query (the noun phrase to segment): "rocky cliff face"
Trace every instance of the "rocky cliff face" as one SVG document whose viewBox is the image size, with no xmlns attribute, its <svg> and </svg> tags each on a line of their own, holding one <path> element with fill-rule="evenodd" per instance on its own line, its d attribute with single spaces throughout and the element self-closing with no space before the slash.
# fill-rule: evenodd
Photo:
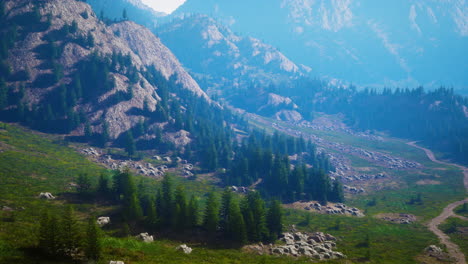
<svg viewBox="0 0 468 264">
<path fill-rule="evenodd" d="M 63 85 L 68 85 L 73 82 L 79 64 L 93 56 L 108 57 L 119 53 L 129 58 L 133 68 L 138 70 L 134 74 L 139 81 L 132 81 L 128 71 L 110 71 L 109 76 L 113 83 L 113 88 L 100 95 L 95 104 L 79 100 L 73 111 L 85 113 L 89 120 L 93 131 L 102 131 L 102 121 L 107 122 L 110 138 L 116 138 L 121 134 L 147 118 L 137 112 L 145 108 L 153 112 L 161 98 L 158 94 L 159 87 L 149 82 L 142 73 L 153 68 L 167 79 L 171 78 L 184 89 L 208 100 L 206 95 L 192 78 L 182 67 L 173 54 L 148 30 L 132 22 L 126 21 L 108 26 L 99 20 L 89 5 L 82 2 L 71 0 L 58 0 L 42 1 L 35 3 L 25 0 L 5 1 L 7 21 L 16 21 L 20 18 L 30 16 L 35 13 L 39 13 L 41 22 L 48 26 L 40 29 L 30 30 L 34 25 L 20 24 L 18 30 L 22 36 L 10 50 L 8 60 L 13 74 L 23 71 L 28 72 L 28 78 L 22 82 L 10 82 L 9 85 L 25 85 L 25 96 L 23 100 L 26 104 L 28 109 L 33 109 L 45 103 L 49 95 L 53 93 Z M 40 86 L 36 85 L 42 76 L 55 73 L 53 69 L 44 65 L 51 62 L 51 58 L 40 56 L 40 50 L 46 47 L 58 47 L 59 52 L 52 61 L 63 69 L 62 78 L 55 83 Z M 109 99 L 119 93 L 127 93 L 130 89 L 132 93 L 131 98 L 112 103 Z M 72 134 L 78 135 L 84 133 L 84 128 L 82 124 Z M 68 32 L 63 33 L 66 27 Z M 69 31 L 70 25 L 73 30 Z"/>
</svg>

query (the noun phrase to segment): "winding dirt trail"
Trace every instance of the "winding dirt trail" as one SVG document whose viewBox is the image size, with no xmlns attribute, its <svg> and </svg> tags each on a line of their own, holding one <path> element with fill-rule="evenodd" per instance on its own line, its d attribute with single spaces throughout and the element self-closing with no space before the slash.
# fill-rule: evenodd
<svg viewBox="0 0 468 264">
<path fill-rule="evenodd" d="M 437 227 L 448 218 L 451 217 L 465 218 L 455 214 L 453 211 L 455 208 L 465 203 L 468 203 L 468 197 L 466 199 L 452 203 L 445 207 L 440 215 L 434 218 L 428 223 L 428 227 L 432 232 L 438 236 L 442 244 L 446 246 L 449 253 L 456 261 L 456 263 L 462 264 L 466 264 L 466 260 L 464 254 L 456 244 L 450 241 L 450 238 Z M 463 171 L 464 177 L 464 185 L 466 190 L 468 191 L 468 168 L 460 165 L 441 161 L 437 160 L 435 156 L 431 150 L 421 147 L 416 145 L 417 142 L 410 142 L 406 144 L 422 150 L 423 150 L 431 161 L 441 164 L 454 166 L 459 168 Z"/>
</svg>

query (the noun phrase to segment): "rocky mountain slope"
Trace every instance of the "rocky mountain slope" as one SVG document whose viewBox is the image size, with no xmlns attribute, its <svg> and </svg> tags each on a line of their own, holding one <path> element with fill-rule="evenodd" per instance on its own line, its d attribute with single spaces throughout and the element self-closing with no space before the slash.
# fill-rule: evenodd
<svg viewBox="0 0 468 264">
<path fill-rule="evenodd" d="M 9 25 L 17 31 L 18 39 L 9 50 L 7 61 L 11 70 L 11 76 L 16 76 L 20 73 L 26 73 L 24 77 L 19 79 L 8 77 L 7 82 L 11 94 L 15 95 L 21 92 L 24 96 L 17 105 L 11 105 L 6 108 L 12 110 L 23 106 L 28 111 L 41 113 L 42 108 L 47 114 L 47 103 L 53 103 L 52 98 L 67 88 L 64 97 L 71 93 L 71 85 L 78 87 L 76 75 L 80 73 L 78 68 L 104 72 L 103 86 L 107 88 L 99 92 L 96 100 L 87 100 L 73 94 L 74 102 L 68 104 L 68 120 L 73 113 L 79 113 L 81 120 L 86 119 L 92 131 L 99 133 L 107 126 L 110 138 L 115 138 L 139 123 L 148 119 L 141 111 L 154 111 L 161 100 L 160 88 L 143 73 L 150 71 L 158 72 L 166 81 L 170 80 L 181 88 L 209 101 L 206 95 L 192 78 L 182 67 L 174 55 L 149 30 L 130 21 L 125 21 L 108 26 L 97 18 L 90 6 L 82 2 L 72 0 L 30 1 L 5 1 L 5 25 Z M 85 123 L 80 123 L 71 134 L 82 135 L 86 132 Z M 85 87 L 79 89 L 91 92 L 99 88 Z M 35 19 L 39 27 L 34 26 L 31 19 Z M 49 109 L 55 109 L 55 105 L 48 105 Z M 82 76 L 81 83 L 87 76 Z M 86 67 L 91 62 L 92 67 Z"/>
<path fill-rule="evenodd" d="M 309 71 L 307 67 L 297 65 L 275 48 L 257 39 L 250 37 L 243 37 L 235 34 L 227 27 L 222 25 L 206 15 L 192 15 L 173 19 L 171 22 L 159 26 L 156 30 L 159 37 L 193 73 L 200 77 L 208 80 L 208 88 L 214 88 L 219 89 L 237 87 L 253 82 L 267 85 L 272 82 L 284 81 Z"/>
<path fill-rule="evenodd" d="M 174 15 L 193 13 L 208 14 L 220 20 L 235 31 L 262 39 L 278 47 L 293 61 L 311 66 L 316 76 L 335 78 L 362 85 L 385 86 L 415 86 L 420 84 L 429 86 L 452 85 L 458 89 L 466 88 L 468 84 L 467 76 L 464 72 L 468 65 L 468 59 L 465 46 L 468 46 L 467 7 L 465 0 L 398 1 L 382 2 L 354 0 L 340 0 L 334 1 L 314 0 L 234 1 L 222 0 L 189 0 L 176 11 Z"/>
</svg>

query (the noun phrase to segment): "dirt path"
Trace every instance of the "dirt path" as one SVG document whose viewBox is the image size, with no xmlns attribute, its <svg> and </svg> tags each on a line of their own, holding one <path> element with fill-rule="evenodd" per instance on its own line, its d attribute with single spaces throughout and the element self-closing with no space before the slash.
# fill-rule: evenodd
<svg viewBox="0 0 468 264">
<path fill-rule="evenodd" d="M 428 227 L 432 232 L 438 236 L 442 244 L 446 246 L 449 253 L 456 261 L 456 263 L 462 264 L 466 264 L 466 260 L 463 253 L 457 245 L 450 241 L 450 238 L 437 227 L 448 218 L 451 217 L 456 217 L 463 218 L 465 217 L 457 216 L 453 211 L 455 208 L 465 203 L 468 203 L 468 197 L 466 199 L 452 203 L 445 207 L 440 215 L 434 218 L 428 223 Z M 459 168 L 463 171 L 464 177 L 464 184 L 467 191 L 468 191 L 468 168 L 460 165 L 441 161 L 437 160 L 433 152 L 428 149 L 421 147 L 416 145 L 416 142 L 410 142 L 406 144 L 422 150 L 423 150 L 431 161 L 441 164 L 455 166 Z"/>
</svg>

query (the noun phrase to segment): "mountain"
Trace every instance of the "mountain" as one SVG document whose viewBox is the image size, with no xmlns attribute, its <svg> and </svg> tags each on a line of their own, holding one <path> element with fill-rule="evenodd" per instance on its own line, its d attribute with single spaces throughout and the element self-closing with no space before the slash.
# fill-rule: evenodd
<svg viewBox="0 0 468 264">
<path fill-rule="evenodd" d="M 84 135 L 88 129 L 93 133 L 104 133 L 105 129 L 111 139 L 115 139 L 142 122 L 154 122 L 149 114 L 164 106 L 169 111 L 166 101 L 171 100 L 167 95 L 168 86 L 180 87 L 178 91 L 192 94 L 207 103 L 211 102 L 205 93 L 184 69 L 174 55 L 147 29 L 128 20 L 108 25 L 98 19 L 89 5 L 82 2 L 72 0 L 35 2 L 27 1 L 5 1 L 2 32 L 2 46 L 6 48 L 1 59 L 4 71 L 2 71 L 1 97 L 2 118 L 14 121 L 23 121 L 38 129 L 70 133 L 74 135 Z M 171 91 L 172 97 L 176 97 L 176 91 Z"/>
<path fill-rule="evenodd" d="M 156 11 L 145 4 L 140 0 L 87 0 L 86 2 L 91 5 L 96 14 L 98 14 L 100 17 L 118 21 L 123 19 L 124 11 L 126 16 L 133 21 L 141 25 L 151 28 L 158 24 L 158 19 L 167 15 L 165 13 Z"/>
<path fill-rule="evenodd" d="M 468 77 L 465 72 L 468 67 L 468 54 L 466 50 L 468 43 L 468 8 L 464 0 L 453 0 L 409 1 L 403 0 L 382 2 L 355 0 L 338 0 L 334 1 L 316 0 L 295 0 L 291 1 L 277 0 L 270 1 L 262 0 L 257 1 L 199 0 L 188 0 L 174 12 L 174 16 L 190 13 L 207 14 L 230 26 L 235 31 L 261 39 L 281 49 L 284 54 L 295 62 L 311 66 L 316 77 L 334 78 L 360 85 L 385 86 L 415 86 L 420 84 L 432 87 L 440 85 L 453 86 L 458 89 L 466 89 L 468 85 Z"/>
<path fill-rule="evenodd" d="M 157 34 L 161 39 L 174 53 L 189 70 L 197 76 L 207 80 L 209 88 L 216 90 L 228 89 L 252 83 L 268 85 L 273 82 L 285 81 L 291 78 L 299 76 L 308 71 L 307 67 L 297 65 L 275 48 L 255 38 L 236 35 L 227 27 L 222 25 L 206 15 L 193 15 L 174 19 L 170 22 L 160 25 L 156 30 Z"/>
</svg>

